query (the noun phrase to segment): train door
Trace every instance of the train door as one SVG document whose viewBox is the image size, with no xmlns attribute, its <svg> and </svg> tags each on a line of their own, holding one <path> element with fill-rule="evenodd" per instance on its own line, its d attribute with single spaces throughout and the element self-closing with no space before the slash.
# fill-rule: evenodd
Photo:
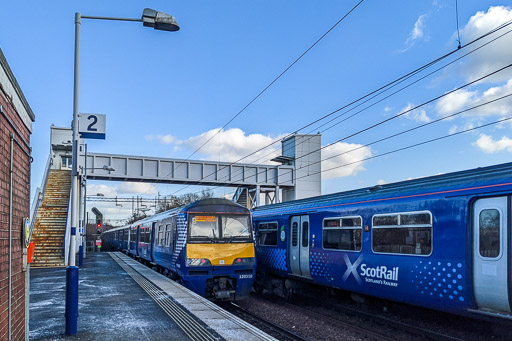
<svg viewBox="0 0 512 341">
<path fill-rule="evenodd" d="M 473 280 L 476 303 L 479 309 L 487 309 L 507 312 L 511 312 L 509 292 L 509 284 L 507 279 L 510 275 L 508 267 L 511 249 L 510 232 L 510 219 L 508 211 L 509 202 L 510 198 L 504 197 L 478 199 L 473 206 Z"/>
<path fill-rule="evenodd" d="M 311 278 L 309 267 L 309 243 L 310 237 L 309 220 L 309 216 L 305 215 L 292 217 L 290 224 L 291 228 L 290 248 L 289 246 L 290 253 L 289 257 L 290 261 L 290 266 L 292 274 L 308 277 Z"/>
</svg>

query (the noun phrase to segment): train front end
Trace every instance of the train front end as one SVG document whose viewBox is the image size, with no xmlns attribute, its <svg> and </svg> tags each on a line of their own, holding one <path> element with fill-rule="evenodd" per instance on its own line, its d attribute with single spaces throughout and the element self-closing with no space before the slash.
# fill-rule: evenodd
<svg viewBox="0 0 512 341">
<path fill-rule="evenodd" d="M 186 275 L 182 279 L 187 287 L 209 299 L 213 300 L 230 301 L 242 299 L 248 296 L 254 281 L 256 270 L 256 263 L 254 243 L 250 211 L 244 207 L 224 199 L 208 199 L 199 202 L 196 206 L 188 209 L 188 216 L 186 258 Z"/>
</svg>

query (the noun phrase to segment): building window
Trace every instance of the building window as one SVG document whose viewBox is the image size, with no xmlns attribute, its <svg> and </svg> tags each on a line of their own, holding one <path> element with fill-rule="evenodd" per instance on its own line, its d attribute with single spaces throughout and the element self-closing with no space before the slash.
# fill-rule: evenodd
<svg viewBox="0 0 512 341">
<path fill-rule="evenodd" d="M 485 209 L 480 212 L 479 219 L 479 252 L 482 257 L 491 258 L 495 258 L 499 256 L 500 252 L 500 212 L 495 209 Z"/>
<path fill-rule="evenodd" d="M 341 217 L 339 218 L 328 218 L 323 220 L 323 249 L 355 251 L 360 251 L 362 246 L 362 217 Z"/>
<path fill-rule="evenodd" d="M 379 253 L 407 254 L 414 255 L 429 255 L 432 251 L 432 216 L 430 212 L 426 211 L 422 212 L 418 212 L 378 215 L 372 217 L 372 247 L 374 252 Z"/>
<path fill-rule="evenodd" d="M 277 223 L 266 223 L 262 224 L 259 224 L 258 229 L 259 243 L 257 244 L 264 246 L 275 246 L 277 245 L 278 227 Z"/>
<path fill-rule="evenodd" d="M 71 169 L 72 167 L 72 157 L 68 156 L 62 156 L 61 159 L 62 159 L 61 168 L 66 168 Z"/>
</svg>

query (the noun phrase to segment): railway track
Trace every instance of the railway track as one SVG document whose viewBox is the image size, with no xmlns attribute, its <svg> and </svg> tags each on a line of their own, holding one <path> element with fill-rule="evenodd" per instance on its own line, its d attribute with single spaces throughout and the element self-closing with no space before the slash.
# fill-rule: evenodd
<svg viewBox="0 0 512 341">
<path fill-rule="evenodd" d="M 349 330 L 361 336 L 372 339 L 378 340 L 382 340 L 395 341 L 397 337 L 390 337 L 382 333 L 371 331 L 365 328 L 359 327 L 351 323 L 339 320 L 330 316 L 313 311 L 290 303 L 286 303 L 283 305 L 304 315 L 308 315 L 315 318 L 328 322 L 335 325 L 340 328 L 345 330 Z"/>
<path fill-rule="evenodd" d="M 356 316 L 371 321 L 376 324 L 384 326 L 420 337 L 421 339 L 425 339 L 447 341 L 462 341 L 462 339 L 449 335 L 437 332 L 410 324 L 395 320 L 376 314 L 363 311 L 342 305 L 338 304 L 326 306 L 331 310 L 348 315 Z"/>
<path fill-rule="evenodd" d="M 376 331 L 369 330 L 367 327 L 357 327 L 351 322 L 346 322 L 323 313 L 321 313 L 305 308 L 292 303 L 285 303 L 284 305 L 302 313 L 321 319 L 328 321 L 344 329 L 347 329 L 366 337 L 379 340 L 397 340 L 397 331 L 411 335 L 418 336 L 421 340 L 426 339 L 448 341 L 461 341 L 461 339 L 412 325 L 397 321 L 375 314 L 365 312 L 355 309 L 338 305 L 333 305 L 328 307 L 329 310 L 364 319 L 369 320 L 373 323 L 385 327 L 386 330 Z M 402 338 L 409 339 L 407 336 Z"/>
<path fill-rule="evenodd" d="M 279 340 L 290 341 L 305 341 L 307 340 L 291 331 L 269 321 L 259 316 L 252 313 L 236 304 L 237 303 L 229 302 L 231 303 L 222 305 L 222 307 L 232 313 L 246 321 L 257 327 L 263 331 Z"/>
</svg>

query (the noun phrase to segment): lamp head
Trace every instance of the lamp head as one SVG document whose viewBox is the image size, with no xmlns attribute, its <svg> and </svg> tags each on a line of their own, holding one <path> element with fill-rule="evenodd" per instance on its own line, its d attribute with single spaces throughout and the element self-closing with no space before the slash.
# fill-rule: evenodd
<svg viewBox="0 0 512 341">
<path fill-rule="evenodd" d="M 149 8 L 145 8 L 142 17 L 143 25 L 148 27 L 152 27 L 157 30 L 170 31 L 178 31 L 180 28 L 176 20 L 172 15 L 158 11 Z"/>
</svg>

